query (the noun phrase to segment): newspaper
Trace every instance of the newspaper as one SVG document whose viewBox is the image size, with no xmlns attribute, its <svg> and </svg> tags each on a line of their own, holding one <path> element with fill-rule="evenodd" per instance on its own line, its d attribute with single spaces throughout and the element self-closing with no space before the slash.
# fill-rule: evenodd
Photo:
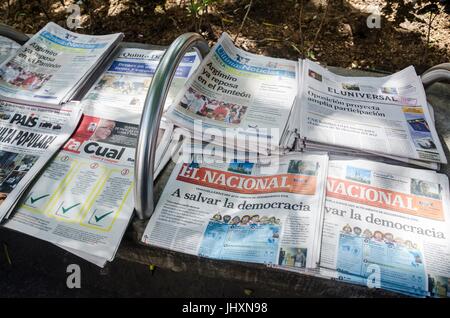
<svg viewBox="0 0 450 318">
<path fill-rule="evenodd" d="M 0 64 L 1 64 L 8 58 L 17 52 L 17 51 L 21 46 L 16 42 L 6 37 L 2 36 L 0 36 Z"/>
<path fill-rule="evenodd" d="M 224 33 L 201 64 L 197 71 L 192 75 L 167 112 L 167 117 L 180 126 L 194 133 L 197 139 L 205 139 L 214 136 L 217 143 L 226 143 L 232 148 L 241 147 L 264 152 L 277 149 L 281 140 L 281 135 L 286 126 L 297 91 L 297 62 L 261 56 L 248 53 L 235 47 L 228 34 Z"/>
<path fill-rule="evenodd" d="M 320 236 L 319 227 L 324 196 L 325 180 L 328 157 L 323 154 L 296 153 L 292 155 L 284 156 L 276 163 L 265 166 L 248 161 L 217 162 L 214 158 L 203 157 L 197 160 L 198 155 L 191 155 L 191 160 L 179 160 L 173 171 L 142 237 L 144 243 L 185 253 L 216 259 L 300 267 L 315 267 L 319 255 L 315 252 L 318 248 Z"/>
<path fill-rule="evenodd" d="M 123 36 L 122 34 L 94 36 L 73 33 L 51 22 L 36 34 L 11 57 L 0 65 L 0 95 L 11 101 L 25 100 L 29 103 L 58 105 L 69 101 L 94 71 L 116 46 Z"/>
<path fill-rule="evenodd" d="M 105 72 L 100 76 L 91 89 L 86 95 L 83 100 L 84 105 L 88 104 L 107 108 L 120 106 L 120 110 L 124 109 L 128 112 L 140 115 L 142 112 L 144 102 L 153 77 L 159 62 L 165 51 L 126 47 L 127 48 L 121 48 Z M 174 132 L 174 125 L 163 116 L 160 126 L 160 130 L 157 143 L 159 144 L 155 157 L 155 175 L 157 176 L 170 159 L 170 153 L 179 147 L 179 143 L 181 135 L 179 131 Z M 200 58 L 197 52 L 188 52 L 181 60 L 173 79 L 166 100 L 164 107 L 163 114 L 172 103 L 177 94 L 182 88 L 186 81 L 198 67 L 200 63 Z"/>
<path fill-rule="evenodd" d="M 78 128 L 33 186 L 24 197 L 13 218 L 7 223 L 6 227 L 46 240 L 101 267 L 113 259 L 134 210 L 133 190 L 134 184 L 134 160 L 140 120 L 146 92 L 162 52 L 150 50 L 130 48 L 122 48 L 107 70 L 98 79 L 81 103 L 83 107 L 83 116 Z M 166 154 L 176 147 L 173 124 L 168 121 L 161 121 L 155 164 L 156 176 L 171 157 Z M 195 67 L 196 54 L 188 53 L 181 69 L 185 73 L 178 73 L 176 81 L 185 81 L 189 71 L 185 67 Z M 183 84 L 170 88 L 170 94 L 175 95 L 173 91 Z"/>
<path fill-rule="evenodd" d="M 109 66 L 105 73 L 97 80 L 94 86 L 86 96 L 83 101 L 85 103 L 89 102 L 94 103 L 100 107 L 107 107 L 118 105 L 125 107 L 130 111 L 141 113 L 146 96 L 154 74 L 159 62 L 165 51 L 161 50 L 152 50 L 137 48 L 121 48 L 117 55 Z M 182 88 L 188 78 L 197 68 L 200 63 L 200 58 L 196 52 L 188 52 L 182 59 L 177 69 L 166 99 L 165 110 L 173 101 Z"/>
<path fill-rule="evenodd" d="M 319 65 L 308 60 L 303 60 L 302 65 L 301 88 L 297 102 L 300 120 L 296 126 L 303 143 L 300 147 L 308 148 L 308 144 L 323 144 L 359 150 L 375 154 L 438 163 L 447 163 L 442 146 L 439 140 L 427 103 L 423 87 L 412 66 L 392 75 L 384 77 L 346 77 L 335 75 Z"/>
<path fill-rule="evenodd" d="M 329 165 L 320 261 L 321 273 L 343 281 L 351 282 L 417 296 L 435 296 L 446 297 L 450 296 L 450 230 L 449 189 L 448 178 L 444 175 L 429 171 L 391 165 L 361 159 L 359 160 L 330 160 Z"/>
<path fill-rule="evenodd" d="M 76 104 L 71 103 L 60 109 L 46 107 L 21 104 L 0 100 L 0 221 L 9 216 L 20 197 L 30 183 L 68 138 L 75 128 L 81 114 L 81 108 Z"/>
</svg>

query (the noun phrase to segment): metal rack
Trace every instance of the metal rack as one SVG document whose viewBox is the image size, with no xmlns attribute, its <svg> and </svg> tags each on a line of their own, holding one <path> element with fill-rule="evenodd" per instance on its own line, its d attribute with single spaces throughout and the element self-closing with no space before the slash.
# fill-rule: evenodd
<svg viewBox="0 0 450 318">
<path fill-rule="evenodd" d="M 199 34 L 193 33 L 187 33 L 178 37 L 170 46 L 166 51 L 157 68 L 145 100 L 143 112 L 140 125 L 140 131 L 136 150 L 135 163 L 135 208 L 137 216 L 142 219 L 148 218 L 152 215 L 154 208 L 153 192 L 154 172 L 154 164 L 156 148 L 156 142 L 163 109 L 170 85 L 180 62 L 187 51 L 195 48 L 203 58 L 208 52 L 209 48 L 207 42 Z"/>
</svg>

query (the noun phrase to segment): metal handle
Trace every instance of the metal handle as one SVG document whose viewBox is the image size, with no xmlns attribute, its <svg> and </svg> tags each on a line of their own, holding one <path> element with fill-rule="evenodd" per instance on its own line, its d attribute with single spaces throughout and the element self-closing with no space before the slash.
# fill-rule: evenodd
<svg viewBox="0 0 450 318">
<path fill-rule="evenodd" d="M 16 42 L 21 45 L 25 44 L 29 39 L 29 37 L 25 34 L 19 31 L 18 31 L 11 27 L 7 25 L 0 23 L 0 35 L 10 39 Z"/>
<path fill-rule="evenodd" d="M 156 70 L 145 100 L 141 121 L 135 159 L 135 187 L 134 191 L 135 203 L 135 208 L 137 215 L 140 219 L 149 218 L 152 214 L 154 209 L 153 194 L 155 152 L 157 147 L 156 143 L 163 109 L 172 80 L 179 64 L 186 52 L 192 49 L 196 49 L 202 58 L 209 52 L 208 44 L 203 37 L 195 33 L 187 33 L 178 37 L 169 47 L 162 58 Z"/>
<path fill-rule="evenodd" d="M 427 70 L 421 75 L 421 79 L 423 84 L 425 88 L 427 88 L 431 85 L 436 82 L 446 82 L 450 83 L 450 63 L 443 63 L 438 65 L 437 65 Z"/>
</svg>

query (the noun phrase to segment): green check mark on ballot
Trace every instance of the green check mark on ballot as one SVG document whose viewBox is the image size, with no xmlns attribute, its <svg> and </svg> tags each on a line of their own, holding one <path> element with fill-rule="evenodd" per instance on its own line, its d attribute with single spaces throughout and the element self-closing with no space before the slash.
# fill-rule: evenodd
<svg viewBox="0 0 450 318">
<path fill-rule="evenodd" d="M 34 198 L 31 196 L 30 195 L 30 200 L 31 204 L 34 204 L 35 202 L 40 200 L 44 198 L 49 196 L 51 194 L 47 194 L 45 195 L 44 195 Z"/>
<path fill-rule="evenodd" d="M 114 212 L 115 211 L 112 211 L 108 212 L 100 216 L 96 216 L 96 214 L 94 217 L 96 222 L 98 222 L 105 218 L 107 216 Z"/>
<path fill-rule="evenodd" d="M 75 204 L 69 207 L 65 208 L 66 207 L 61 207 L 62 211 L 64 214 L 70 210 L 76 207 L 82 203 L 78 203 L 76 204 Z"/>
</svg>

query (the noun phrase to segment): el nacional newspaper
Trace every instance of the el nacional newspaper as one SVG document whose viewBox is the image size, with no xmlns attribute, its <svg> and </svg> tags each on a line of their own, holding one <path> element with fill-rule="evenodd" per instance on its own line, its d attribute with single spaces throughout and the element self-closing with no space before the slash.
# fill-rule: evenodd
<svg viewBox="0 0 450 318">
<path fill-rule="evenodd" d="M 224 33 L 208 55 L 202 62 L 198 70 L 194 73 L 167 112 L 167 117 L 180 126 L 194 133 L 196 139 L 204 140 L 208 137 L 213 137 L 216 143 L 225 143 L 232 148 L 238 147 L 263 152 L 278 149 L 297 91 L 297 62 L 281 59 L 271 58 L 248 53 L 235 47 L 228 34 Z"/>
<path fill-rule="evenodd" d="M 390 165 L 369 160 L 330 160 L 329 164 L 320 259 L 320 266 L 324 273 L 338 280 L 357 283 L 371 287 L 382 288 L 416 296 L 434 296 L 449 297 L 450 263 L 450 232 L 449 189 L 448 178 L 444 175 L 430 171 Z"/>
<path fill-rule="evenodd" d="M 296 107 L 300 112 L 297 127 L 301 140 L 300 148 L 316 147 L 320 145 L 326 145 L 333 146 L 393 157 L 404 158 L 431 163 L 447 163 L 442 146 L 438 137 L 427 103 L 423 87 L 412 66 L 390 76 L 380 77 L 347 77 L 335 75 L 319 65 L 308 60 L 303 60 L 302 65 L 301 87 Z"/>
<path fill-rule="evenodd" d="M 217 162 L 206 156 L 192 155 L 191 160 L 179 160 L 174 169 L 143 235 L 142 241 L 147 244 L 185 253 L 209 258 L 289 266 L 302 268 L 315 267 L 318 260 L 318 250 L 320 237 L 319 225 L 322 215 L 326 173 L 328 158 L 325 154 L 305 154 L 284 155 L 278 162 L 264 165 L 248 161 Z"/>
</svg>

